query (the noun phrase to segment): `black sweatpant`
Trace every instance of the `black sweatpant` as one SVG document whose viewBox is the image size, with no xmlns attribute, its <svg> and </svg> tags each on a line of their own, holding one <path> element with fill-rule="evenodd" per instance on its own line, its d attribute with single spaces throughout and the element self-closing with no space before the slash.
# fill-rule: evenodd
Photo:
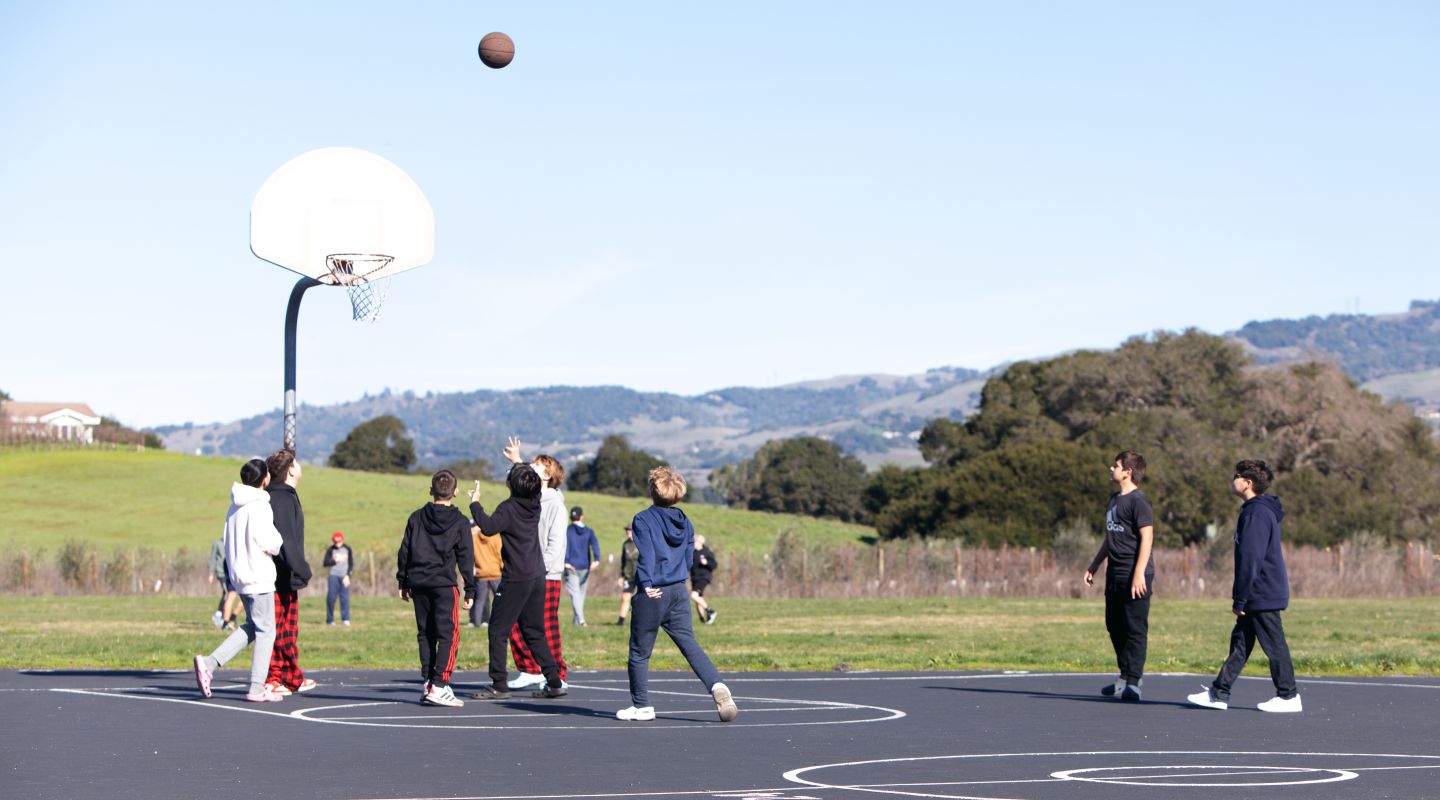
<svg viewBox="0 0 1440 800">
<path fill-rule="evenodd" d="M 524 581 L 507 581 L 503 577 L 495 594 L 488 631 L 489 652 L 490 656 L 489 672 L 493 688 L 508 691 L 507 655 L 510 631 L 518 621 L 521 634 L 539 664 L 548 686 L 558 688 L 561 684 L 556 663 L 544 633 L 545 576 Z"/>
<path fill-rule="evenodd" d="M 437 687 L 449 686 L 458 652 L 461 598 L 459 587 L 451 586 L 431 588 L 411 588 L 411 599 L 415 612 L 422 678 Z"/>
<path fill-rule="evenodd" d="M 1230 653 L 1212 685 L 1216 698 L 1228 702 L 1231 689 L 1245 666 L 1257 640 L 1268 658 L 1272 680 L 1278 696 L 1288 699 L 1298 694 L 1291 658 L 1281 620 L 1280 611 L 1248 611 L 1242 616 L 1238 616 L 1231 635 Z"/>
<path fill-rule="evenodd" d="M 1143 677 L 1146 658 L 1148 634 L 1148 616 L 1151 596 L 1153 592 L 1152 580 L 1147 578 L 1147 592 L 1142 598 L 1136 599 L 1131 598 L 1131 576 L 1107 576 L 1105 597 L 1106 605 L 1106 625 L 1116 656 L 1119 673 L 1127 683 L 1138 685 Z"/>
</svg>

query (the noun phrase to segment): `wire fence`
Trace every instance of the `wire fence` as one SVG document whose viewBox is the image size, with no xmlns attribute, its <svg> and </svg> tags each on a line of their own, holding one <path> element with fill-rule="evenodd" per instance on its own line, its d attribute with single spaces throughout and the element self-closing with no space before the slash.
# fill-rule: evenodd
<svg viewBox="0 0 1440 800">
<path fill-rule="evenodd" d="M 770 552 L 755 556 L 718 554 L 719 567 L 708 591 L 721 596 L 757 598 L 942 597 L 1080 597 L 1088 594 L 1081 578 L 1094 548 L 970 548 L 947 541 L 911 541 L 876 544 L 816 545 L 785 531 Z M 54 551 L 11 552 L 0 571 L 0 591 L 13 594 L 50 595 L 218 595 L 219 585 L 209 580 L 208 555 L 184 549 L 171 553 L 149 547 L 102 552 L 81 541 L 70 540 Z M 1427 543 L 1416 541 L 1394 546 L 1375 537 L 1362 536 L 1331 548 L 1284 547 L 1293 597 L 1399 597 L 1440 594 L 1435 552 Z M 1154 589 L 1158 597 L 1228 598 L 1233 574 L 1232 543 L 1223 539 L 1209 545 L 1156 550 Z M 359 595 L 383 595 L 395 592 L 395 551 L 371 549 L 357 551 L 350 590 Z M 611 558 L 590 574 L 589 595 L 618 595 L 618 562 Z M 305 593 L 324 595 L 325 583 L 319 550 L 307 555 L 317 574 Z"/>
</svg>

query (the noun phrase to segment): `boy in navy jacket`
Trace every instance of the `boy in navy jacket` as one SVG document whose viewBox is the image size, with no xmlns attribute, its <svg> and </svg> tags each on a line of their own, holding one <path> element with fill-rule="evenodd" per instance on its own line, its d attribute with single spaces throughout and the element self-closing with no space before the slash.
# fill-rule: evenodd
<svg viewBox="0 0 1440 800">
<path fill-rule="evenodd" d="M 686 493 L 687 487 L 683 477 L 669 467 L 659 467 L 649 472 L 649 492 L 654 504 L 635 516 L 632 522 L 633 538 L 638 550 L 636 565 L 637 592 L 634 599 L 629 643 L 628 674 L 633 705 L 616 713 L 619 720 L 646 721 L 656 718 L 648 696 L 648 664 L 659 629 L 664 628 L 713 698 L 721 721 L 730 722 L 738 713 L 737 705 L 711 660 L 695 640 L 686 584 L 694 558 L 694 529 L 684 512 L 674 506 Z"/>
<path fill-rule="evenodd" d="M 1232 479 L 1232 493 L 1244 499 L 1235 531 L 1235 575 L 1232 591 L 1232 611 L 1237 619 L 1232 633 L 1230 654 L 1212 685 L 1201 692 L 1187 697 L 1191 703 L 1210 708 L 1227 709 L 1231 688 L 1243 669 L 1257 640 L 1268 657 L 1277 696 L 1258 705 L 1260 711 L 1294 713 L 1303 710 L 1279 613 L 1288 606 L 1289 590 L 1281 543 L 1281 524 L 1284 514 L 1278 499 L 1265 493 L 1273 480 L 1273 473 L 1263 461 L 1245 460 L 1237 463 Z"/>
</svg>

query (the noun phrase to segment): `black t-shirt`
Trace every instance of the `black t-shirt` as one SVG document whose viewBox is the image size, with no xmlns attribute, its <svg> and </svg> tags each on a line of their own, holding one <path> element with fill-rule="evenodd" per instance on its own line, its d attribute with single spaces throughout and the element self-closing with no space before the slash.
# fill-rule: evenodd
<svg viewBox="0 0 1440 800">
<path fill-rule="evenodd" d="M 1139 530 L 1146 526 L 1153 526 L 1153 511 L 1148 498 L 1142 490 L 1137 489 L 1127 494 L 1114 493 L 1110 498 L 1107 507 L 1105 527 L 1108 559 L 1107 574 L 1118 577 L 1128 577 L 1132 575 L 1140 544 Z M 1154 575 L 1153 553 L 1144 570 L 1147 580 Z"/>
</svg>

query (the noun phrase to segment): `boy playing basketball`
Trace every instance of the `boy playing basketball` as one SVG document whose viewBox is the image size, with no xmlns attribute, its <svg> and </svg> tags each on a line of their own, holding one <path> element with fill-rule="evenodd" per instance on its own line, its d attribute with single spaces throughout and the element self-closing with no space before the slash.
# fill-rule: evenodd
<svg viewBox="0 0 1440 800">
<path fill-rule="evenodd" d="M 423 684 L 422 703 L 452 707 L 464 706 L 449 685 L 459 645 L 460 609 L 469 610 L 473 604 L 476 591 L 470 521 L 452 506 L 456 491 L 456 478 L 450 470 L 441 470 L 432 476 L 430 493 L 434 501 L 410 514 L 397 556 L 397 580 L 401 598 L 414 604 Z M 457 566 L 464 583 L 463 604 L 456 579 Z"/>
<path fill-rule="evenodd" d="M 1146 462 L 1141 454 L 1129 450 L 1119 453 L 1111 467 L 1111 479 L 1120 489 L 1110 497 L 1107 505 L 1105 538 L 1083 577 L 1087 585 L 1093 585 L 1094 575 L 1102 560 L 1108 560 L 1105 582 L 1106 625 L 1115 651 L 1120 674 L 1116 681 L 1102 688 L 1101 694 L 1131 702 L 1140 701 L 1148 637 L 1148 618 L 1154 569 L 1151 553 L 1153 542 L 1153 511 L 1147 496 L 1137 487 L 1145 478 Z"/>
<path fill-rule="evenodd" d="M 720 720 L 727 723 L 736 717 L 738 710 L 730 691 L 723 682 L 714 664 L 695 639 L 686 584 L 695 554 L 695 532 L 685 513 L 674 506 L 686 493 L 687 487 L 683 478 L 670 467 L 659 467 L 649 472 L 649 491 L 654 504 L 636 515 L 632 522 L 634 540 L 638 548 L 636 575 L 639 592 L 634 597 L 629 643 L 628 673 L 632 705 L 617 712 L 617 719 L 629 721 L 648 721 L 656 719 L 648 694 L 648 665 L 658 631 L 663 627 L 715 701 Z"/>
</svg>

